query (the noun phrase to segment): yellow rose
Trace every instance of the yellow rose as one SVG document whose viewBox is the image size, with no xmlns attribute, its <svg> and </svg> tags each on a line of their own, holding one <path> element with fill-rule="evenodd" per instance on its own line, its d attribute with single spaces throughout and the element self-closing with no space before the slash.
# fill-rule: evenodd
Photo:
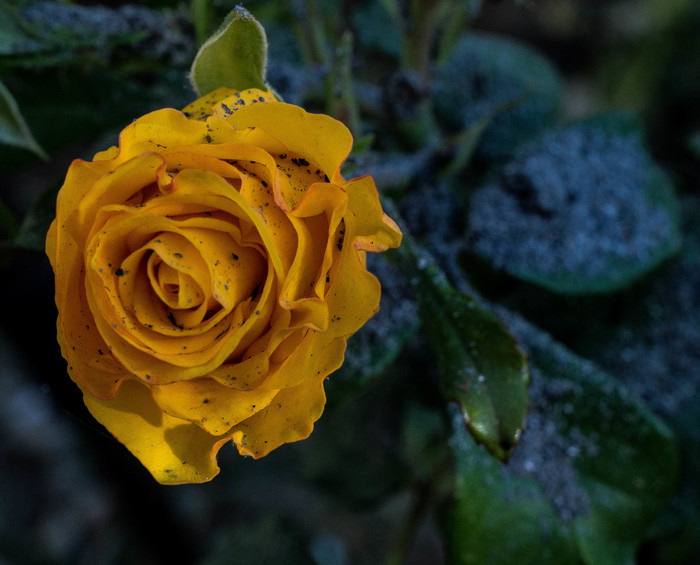
<svg viewBox="0 0 700 565">
<path fill-rule="evenodd" d="M 204 482 L 218 474 L 217 451 L 231 439 L 241 454 L 262 457 L 282 444 L 306 438 L 325 407 L 324 378 L 342 364 L 347 339 L 379 309 L 380 284 L 365 268 L 365 253 L 399 246 L 402 234 L 394 222 L 383 214 L 372 177 L 343 180 L 339 168 L 351 149 L 352 136 L 340 122 L 275 100 L 268 92 L 218 89 L 180 111 L 165 108 L 143 116 L 122 131 L 119 145 L 95 155 L 92 162 L 74 160 L 58 197 L 56 218 L 49 231 L 45 247 L 55 273 L 59 341 L 72 378 L 82 390 L 88 410 L 163 483 Z"/>
</svg>

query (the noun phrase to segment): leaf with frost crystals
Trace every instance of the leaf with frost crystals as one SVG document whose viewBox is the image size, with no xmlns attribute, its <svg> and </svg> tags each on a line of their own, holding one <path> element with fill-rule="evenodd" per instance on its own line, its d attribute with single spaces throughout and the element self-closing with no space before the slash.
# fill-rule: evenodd
<svg viewBox="0 0 700 565">
<path fill-rule="evenodd" d="M 522 438 L 507 467 L 498 466 L 456 426 L 452 444 L 457 463 L 457 479 L 454 499 L 446 508 L 444 525 L 450 565 L 511 565 L 632 565 L 637 548 L 672 492 L 678 467 L 676 444 L 671 432 L 633 396 L 609 376 L 589 362 L 578 357 L 514 314 L 499 310 L 499 314 L 508 324 L 530 357 L 532 376 L 531 395 L 532 409 Z"/>
<path fill-rule="evenodd" d="M 489 261 L 497 269 L 556 293 L 569 294 L 591 294 L 617 291 L 635 282 L 679 250 L 681 242 L 678 217 L 678 203 L 668 176 L 651 159 L 643 144 L 639 130 L 624 116 L 604 116 L 554 130 L 524 146 L 504 168 L 499 178 L 478 189 L 470 201 L 468 240 L 473 253 Z"/>
</svg>

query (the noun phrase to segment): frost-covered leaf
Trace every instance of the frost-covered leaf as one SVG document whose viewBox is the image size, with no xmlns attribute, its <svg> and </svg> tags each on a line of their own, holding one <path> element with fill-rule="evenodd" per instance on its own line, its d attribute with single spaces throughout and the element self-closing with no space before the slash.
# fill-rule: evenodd
<svg viewBox="0 0 700 565">
<path fill-rule="evenodd" d="M 18 105 L 12 95 L 0 80 L 0 143 L 21 147 L 31 151 L 43 158 L 47 158 L 46 154 L 33 137 L 31 132 L 20 112 Z"/>
<path fill-rule="evenodd" d="M 575 346 L 587 356 L 599 363 L 647 404 L 657 414 L 668 420 L 696 404 L 700 394 L 700 292 L 700 225 L 697 220 L 700 215 L 700 199 L 687 197 L 682 200 L 683 218 L 683 245 L 680 253 L 665 264 L 662 270 L 634 294 L 616 305 L 616 323 L 606 330 L 585 334 Z"/>
<path fill-rule="evenodd" d="M 386 3 L 378 2 L 372 2 L 355 8 L 352 13 L 352 21 L 356 32 L 357 42 L 361 45 L 398 58 L 401 53 L 402 45 L 401 32 L 387 9 Z"/>
<path fill-rule="evenodd" d="M 458 473 L 455 499 L 448 507 L 445 524 L 451 564 L 473 564 L 572 565 L 632 565 L 637 548 L 667 499 L 673 487 L 678 465 L 675 441 L 669 430 L 628 392 L 594 365 L 578 357 L 514 314 L 499 311 L 530 357 L 532 381 L 531 390 L 532 408 L 525 431 L 507 467 L 499 469 L 457 426 L 452 446 L 456 456 Z"/>
<path fill-rule="evenodd" d="M 418 301 L 420 318 L 428 340 L 437 355 L 440 373 L 441 387 L 445 396 L 459 405 L 465 424 L 476 439 L 498 458 L 505 460 L 518 440 L 525 419 L 528 402 L 527 386 L 528 378 L 527 360 L 502 322 L 489 311 L 481 307 L 472 297 L 453 288 L 430 255 L 416 247 L 408 234 L 404 234 L 404 239 L 399 251 L 402 267 L 407 276 L 412 291 Z"/>
<path fill-rule="evenodd" d="M 615 291 L 626 286 L 651 270 L 679 249 L 678 206 L 669 178 L 650 158 L 628 119 L 610 117 L 557 129 L 524 146 L 496 180 L 479 189 L 472 198 L 469 216 L 469 244 L 474 252 L 490 261 L 497 268 L 555 292 L 577 294 Z"/>
<path fill-rule="evenodd" d="M 146 58 L 150 57 L 162 60 L 167 57 L 170 64 L 181 64 L 190 59 L 192 46 L 171 12 L 153 10 L 145 6 L 129 5 L 113 8 L 98 6 L 69 5 L 58 2 L 41 1 L 22 3 L 16 8 L 10 8 L 0 1 L 0 54 L 6 55 L 0 62 L 1 66 L 40 67 L 52 66 L 73 60 L 77 57 L 82 60 L 106 58 L 116 47 L 138 46 L 138 56 Z M 120 60 L 125 59 L 125 52 L 120 52 Z"/>
<path fill-rule="evenodd" d="M 460 418 L 451 444 L 457 460 L 457 476 L 454 497 L 445 510 L 443 524 L 446 539 L 447 561 L 450 565 L 513 565 L 577 565 L 583 563 L 578 557 L 568 529 L 559 519 L 552 505 L 546 500 L 537 484 L 531 479 L 516 477 L 473 442 L 463 429 Z"/>
<path fill-rule="evenodd" d="M 12 7 L 7 4 L 4 0 L 0 0 L 0 55 L 13 55 L 30 53 L 46 49 L 47 45 L 40 40 L 25 27 L 24 23 Z"/>
<path fill-rule="evenodd" d="M 471 31 L 457 42 L 452 53 L 436 74 L 434 101 L 436 113 L 443 126 L 452 131 L 461 130 L 492 114 L 496 114 L 484 132 L 478 147 L 479 154 L 488 159 L 507 157 L 521 143 L 553 123 L 558 114 L 562 96 L 562 81 L 558 73 L 548 60 L 531 48 L 518 42 L 491 34 Z M 514 99 L 519 102 L 510 106 L 503 106 Z"/>
<path fill-rule="evenodd" d="M 264 30 L 257 20 L 244 8 L 237 6 L 228 15 L 221 26 L 200 48 L 193 62 L 191 70 L 191 82 L 199 94 L 203 95 L 220 87 L 227 87 L 239 90 L 243 90 L 251 88 L 266 89 L 265 77 L 267 61 L 267 40 Z"/>
<path fill-rule="evenodd" d="M 618 322 L 604 332 L 595 332 L 577 346 L 612 374 L 667 422 L 678 436 L 683 467 L 680 482 L 671 504 L 655 531 L 654 546 L 660 554 L 677 556 L 673 563 L 700 563 L 700 470 L 700 347 L 700 226 L 697 220 L 700 215 L 700 200 L 686 197 L 682 202 L 684 221 L 684 238 L 682 251 L 664 266 L 663 270 L 636 293 L 617 305 Z"/>
</svg>

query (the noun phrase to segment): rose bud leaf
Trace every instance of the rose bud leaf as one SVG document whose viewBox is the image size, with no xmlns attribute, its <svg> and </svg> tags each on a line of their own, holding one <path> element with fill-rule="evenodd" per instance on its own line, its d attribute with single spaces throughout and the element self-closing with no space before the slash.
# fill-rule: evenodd
<svg viewBox="0 0 700 565">
<path fill-rule="evenodd" d="M 220 27 L 200 48 L 192 64 L 190 78 L 192 85 L 199 94 L 203 95 L 221 87 L 226 87 L 238 90 L 244 90 L 252 88 L 267 90 L 265 79 L 267 60 L 267 41 L 264 29 L 256 19 L 244 8 L 238 6 L 229 13 Z"/>
</svg>

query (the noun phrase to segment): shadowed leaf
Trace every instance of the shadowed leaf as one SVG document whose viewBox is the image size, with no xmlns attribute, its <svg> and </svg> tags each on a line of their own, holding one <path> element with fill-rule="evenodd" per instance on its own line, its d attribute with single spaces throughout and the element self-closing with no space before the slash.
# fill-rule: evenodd
<svg viewBox="0 0 700 565">
<path fill-rule="evenodd" d="M 499 459 L 506 460 L 517 441 L 524 423 L 528 404 L 527 384 L 528 380 L 527 360 L 502 322 L 489 311 L 481 307 L 472 297 L 453 288 L 430 255 L 416 247 L 409 235 L 404 232 L 404 240 L 398 251 L 403 269 L 407 276 L 410 286 L 418 301 L 421 320 L 428 340 L 437 354 L 443 393 L 448 399 L 456 401 L 468 428 L 474 437 Z"/>
<path fill-rule="evenodd" d="M 544 333 L 513 314 L 499 311 L 530 357 L 532 374 L 531 398 L 532 410 L 522 438 L 507 467 L 499 466 L 469 439 L 458 424 L 451 444 L 457 460 L 457 481 L 454 501 L 448 505 L 445 524 L 450 564 L 536 565 L 632 565 L 637 548 L 672 490 L 677 472 L 678 459 L 675 442 L 670 431 L 633 396 L 597 367 L 567 350 Z"/>
<path fill-rule="evenodd" d="M 37 155 L 44 159 L 48 158 L 46 154 L 33 137 L 19 110 L 18 106 L 12 95 L 2 82 L 0 82 L 0 143 L 21 147 L 33 152 Z"/>
</svg>

